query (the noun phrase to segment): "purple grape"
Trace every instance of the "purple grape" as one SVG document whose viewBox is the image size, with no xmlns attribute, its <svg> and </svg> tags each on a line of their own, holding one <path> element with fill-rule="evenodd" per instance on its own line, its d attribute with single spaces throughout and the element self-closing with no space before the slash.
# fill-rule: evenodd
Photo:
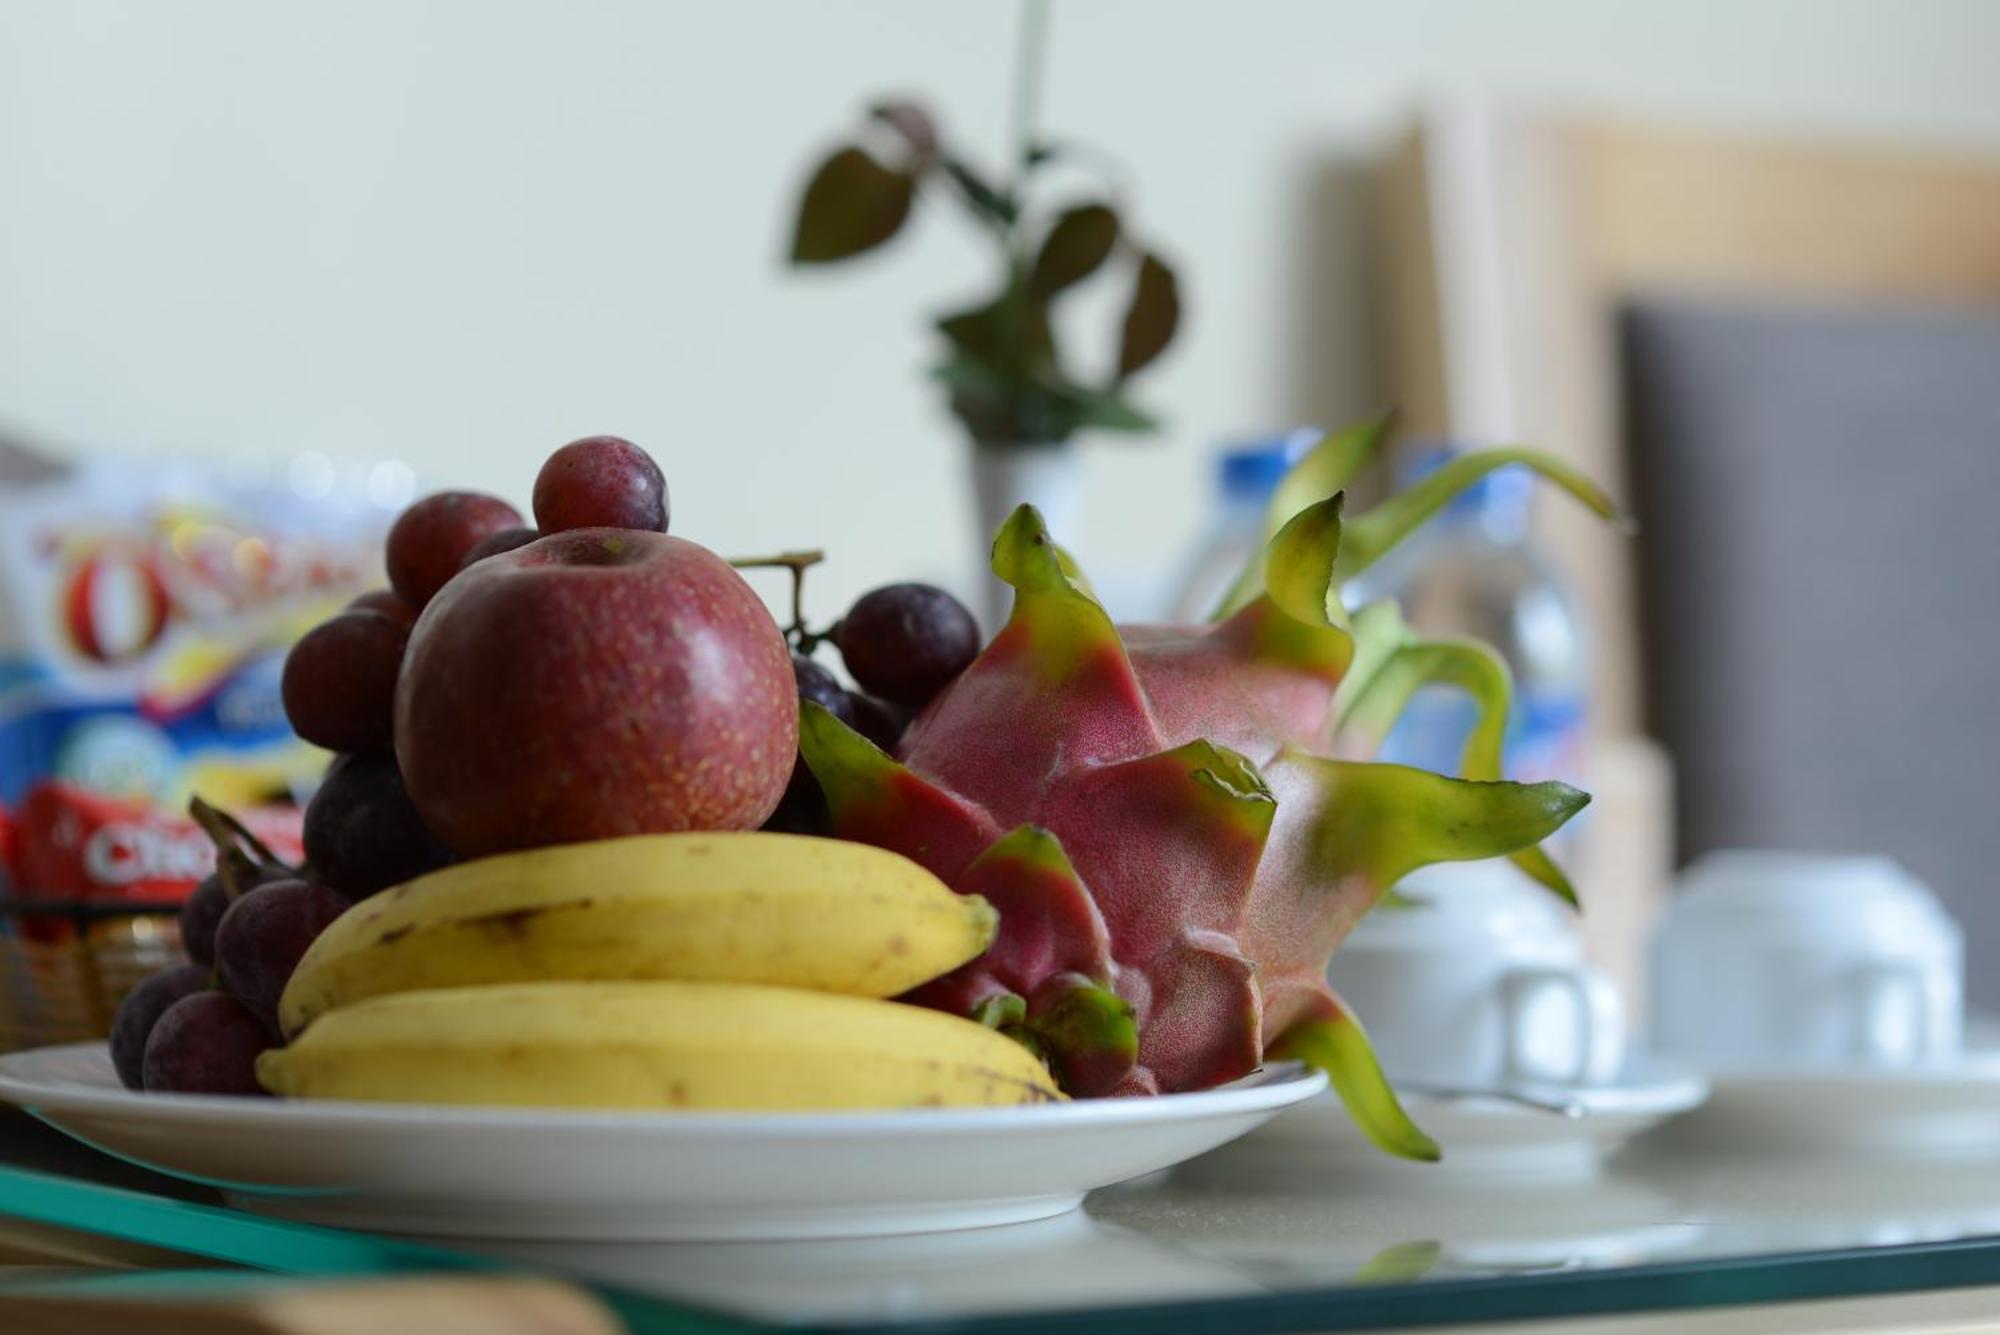
<svg viewBox="0 0 2000 1335">
<path fill-rule="evenodd" d="M 558 449 L 542 466 L 533 489 L 532 508 L 539 527 L 545 534 L 583 528 L 608 527 L 668 532 L 669 523 L 668 491 L 660 467 L 644 449 L 615 435 L 578 439 Z"/>
<path fill-rule="evenodd" d="M 395 686 L 409 636 L 409 626 L 386 612 L 350 609 L 308 631 L 289 651 L 282 670 L 281 695 L 287 719 L 301 738 L 330 750 L 349 751 L 392 744 Z"/>
<path fill-rule="evenodd" d="M 274 1044 L 264 1026 L 239 1000 L 219 991 L 201 991 L 182 998 L 160 1015 L 147 1041 L 142 1064 L 143 1088 L 148 1092 L 237 1095 L 260 1095 L 265 1092 L 255 1077 L 255 1058 Z"/>
<path fill-rule="evenodd" d="M 910 716 L 891 703 L 863 693 L 855 692 L 848 695 L 852 727 L 886 753 L 893 755 L 910 720 Z"/>
<path fill-rule="evenodd" d="M 425 826 L 409 798 L 393 755 L 385 750 L 342 755 L 334 759 L 303 817 L 303 843 L 309 862 L 322 882 L 351 900 L 361 899 L 452 862 L 452 854 Z"/>
<path fill-rule="evenodd" d="M 795 760 L 791 778 L 778 806 L 760 828 L 764 831 L 818 835 L 828 833 L 830 817 L 822 790 L 803 758 Z M 856 724 L 853 698 L 827 669 L 808 657 L 793 653 L 792 665 L 801 701 L 817 702 L 850 726 Z"/>
<path fill-rule="evenodd" d="M 280 998 L 301 957 L 327 926 L 350 906 L 350 901 L 329 888 L 294 879 L 269 883 L 239 898 L 226 912 L 216 933 L 216 965 L 225 989 L 261 1019 L 274 1035 L 279 1033 L 277 1010 Z"/>
<path fill-rule="evenodd" d="M 416 501 L 401 514 L 392 526 L 385 542 L 385 562 L 391 586 L 408 609 L 420 613 L 429 600 L 459 571 L 468 552 L 481 540 L 498 531 L 521 527 L 522 515 L 504 500 L 480 493 L 456 491 L 433 494 Z"/>
<path fill-rule="evenodd" d="M 820 704 L 852 727 L 853 713 L 851 698 L 830 671 L 810 658 L 794 653 L 792 657 L 792 666 L 800 698 Z"/>
<path fill-rule="evenodd" d="M 349 602 L 345 610 L 354 611 L 373 611 L 389 617 L 407 628 L 413 626 L 417 615 L 392 589 L 382 588 L 361 593 Z"/>
<path fill-rule="evenodd" d="M 834 628 L 833 637 L 848 671 L 863 690 L 892 703 L 916 710 L 926 705 L 977 657 L 980 648 L 979 627 L 969 611 L 949 593 L 928 584 L 904 583 L 880 587 L 862 596 Z"/>
<path fill-rule="evenodd" d="M 180 909 L 179 928 L 183 947 L 192 961 L 206 968 L 215 964 L 215 935 L 217 926 L 231 904 L 221 874 L 217 871 L 202 880 Z M 291 869 L 271 864 L 254 863 L 240 851 L 233 851 L 226 855 L 231 858 L 239 897 L 260 885 L 296 876 Z"/>
<path fill-rule="evenodd" d="M 531 528 L 508 528 L 489 534 L 466 552 L 460 566 L 462 570 L 488 557 L 515 550 L 539 539 L 542 535 L 538 530 Z"/>
<path fill-rule="evenodd" d="M 822 789 L 804 760 L 796 760 L 790 781 L 777 807 L 759 829 L 768 832 L 819 835 L 828 834 L 830 826 L 830 815 Z"/>
<path fill-rule="evenodd" d="M 175 965 L 147 977 L 128 993 L 116 1011 L 109 1038 L 110 1055 L 121 1083 L 128 1089 L 143 1089 L 143 1060 L 148 1039 L 163 1013 L 186 996 L 212 988 L 211 970 L 199 964 Z"/>
</svg>

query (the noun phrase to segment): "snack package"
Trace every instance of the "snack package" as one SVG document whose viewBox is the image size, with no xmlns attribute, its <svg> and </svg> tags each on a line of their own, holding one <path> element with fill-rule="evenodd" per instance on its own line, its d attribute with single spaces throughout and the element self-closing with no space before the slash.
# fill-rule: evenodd
<svg viewBox="0 0 2000 1335">
<path fill-rule="evenodd" d="M 108 797 L 145 801 L 178 813 L 193 794 L 232 810 L 297 797 L 316 783 L 326 757 L 293 736 L 283 715 L 278 686 L 285 651 L 298 635 L 357 592 L 380 583 L 381 537 L 409 491 L 409 470 L 399 464 L 348 468 L 308 455 L 284 472 L 249 475 L 214 466 L 96 458 L 65 467 L 17 450 L 0 448 L 0 800 L 16 806 L 45 779 Z M 39 864 L 16 884 L 32 895 Z"/>
<path fill-rule="evenodd" d="M 189 817 L 142 800 L 108 797 L 58 782 L 43 782 L 32 789 L 15 816 L 16 860 L 24 899 L 73 902 L 117 900 L 151 904 L 179 903 L 215 868 L 216 850 L 206 833 Z M 284 861 L 301 861 L 301 813 L 296 806 L 250 808 L 235 814 L 248 829 Z"/>
<path fill-rule="evenodd" d="M 15 857 L 15 826 L 12 813 L 4 803 L 0 803 L 0 898 L 4 898 L 11 893 L 17 879 Z"/>
</svg>

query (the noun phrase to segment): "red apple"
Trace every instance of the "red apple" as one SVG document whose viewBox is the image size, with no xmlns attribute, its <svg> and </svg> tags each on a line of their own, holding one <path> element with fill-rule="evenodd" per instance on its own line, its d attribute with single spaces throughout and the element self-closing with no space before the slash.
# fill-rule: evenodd
<svg viewBox="0 0 2000 1335">
<path fill-rule="evenodd" d="M 656 532 L 595 528 L 561 532 L 472 564 L 447 583 L 425 609 L 411 635 L 396 695 L 395 748 L 409 794 L 429 828 L 461 857 L 606 837 L 687 830 L 755 829 L 772 813 L 789 782 L 797 746 L 797 694 L 786 640 L 759 598 L 727 563 L 700 545 Z"/>
</svg>

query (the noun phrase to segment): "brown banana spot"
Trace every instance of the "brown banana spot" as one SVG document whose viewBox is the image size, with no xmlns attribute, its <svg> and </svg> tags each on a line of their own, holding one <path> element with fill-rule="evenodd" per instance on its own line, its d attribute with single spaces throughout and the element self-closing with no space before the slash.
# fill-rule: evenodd
<svg viewBox="0 0 2000 1335">
<path fill-rule="evenodd" d="M 563 903 L 544 905 L 472 916 L 456 920 L 451 926 L 486 930 L 502 935 L 517 936 L 524 935 L 529 924 L 537 918 L 559 912 L 571 912 L 591 908 L 595 902 L 593 898 L 583 898 Z"/>
</svg>

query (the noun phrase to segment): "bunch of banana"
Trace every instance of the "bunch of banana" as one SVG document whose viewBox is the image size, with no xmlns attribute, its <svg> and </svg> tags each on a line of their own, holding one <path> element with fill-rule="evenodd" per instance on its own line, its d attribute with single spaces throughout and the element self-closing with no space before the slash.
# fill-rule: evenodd
<svg viewBox="0 0 2000 1335">
<path fill-rule="evenodd" d="M 366 900 L 331 924 L 302 958 L 280 1002 L 280 1021 L 292 1043 L 260 1060 L 260 1079 L 285 1096 L 505 1105 L 743 1110 L 1016 1104 L 1061 1098 L 1045 1066 L 1016 1042 L 970 1020 L 886 1000 L 979 956 L 993 940 L 997 915 L 982 898 L 957 894 L 915 863 L 885 850 L 843 841 L 766 833 L 692 833 L 621 838 L 507 854 L 452 866 Z"/>
</svg>

